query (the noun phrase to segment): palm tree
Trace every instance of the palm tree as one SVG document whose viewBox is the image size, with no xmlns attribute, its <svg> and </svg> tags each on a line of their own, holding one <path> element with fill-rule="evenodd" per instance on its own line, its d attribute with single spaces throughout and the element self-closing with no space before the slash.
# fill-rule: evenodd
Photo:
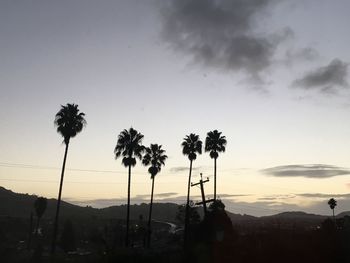
<svg viewBox="0 0 350 263">
<path fill-rule="evenodd" d="M 117 144 L 114 150 L 115 156 L 116 159 L 123 156 L 122 163 L 125 167 L 128 167 L 128 182 L 127 205 L 126 228 L 126 234 L 125 243 L 127 247 L 129 244 L 129 229 L 130 207 L 130 194 L 131 172 L 131 167 L 134 167 L 136 164 L 136 158 L 142 160 L 142 154 L 144 150 L 144 146 L 141 145 L 144 136 L 136 130 L 132 128 L 128 130 L 124 129 L 118 136 Z"/>
<path fill-rule="evenodd" d="M 225 147 L 227 143 L 226 138 L 227 137 L 220 135 L 223 133 L 216 131 L 218 130 L 214 130 L 207 133 L 207 136 L 205 142 L 205 150 L 206 152 L 210 152 L 210 157 L 215 160 L 214 161 L 214 200 L 216 200 L 216 175 L 217 159 L 219 155 L 219 152 L 225 152 Z"/>
<path fill-rule="evenodd" d="M 335 217 L 334 210 L 337 205 L 337 201 L 333 198 L 331 198 L 330 200 L 329 198 L 328 204 L 332 210 L 333 215 L 333 219 L 335 223 Z"/>
<path fill-rule="evenodd" d="M 67 155 L 70 139 L 76 136 L 80 132 L 81 132 L 84 126 L 86 125 L 85 114 L 81 112 L 79 112 L 78 105 L 74 104 L 68 104 L 65 106 L 61 105 L 61 108 L 57 114 L 56 114 L 54 123 L 57 128 L 57 132 L 63 136 L 65 145 L 66 145 L 63 162 L 58 196 L 54 226 L 53 238 L 51 251 L 52 255 L 55 251 L 57 233 L 59 212 L 60 206 L 62 189 L 64 174 Z"/>
<path fill-rule="evenodd" d="M 34 205 L 35 210 L 37 218 L 36 233 L 37 236 L 38 234 L 38 230 L 40 222 L 41 219 L 46 209 L 47 205 L 47 199 L 43 197 L 38 197 L 35 202 Z"/>
<path fill-rule="evenodd" d="M 153 201 L 154 185 L 154 181 L 155 177 L 161 170 L 161 166 L 166 164 L 165 163 L 166 158 L 167 160 L 167 155 L 165 155 L 165 150 L 162 149 L 162 145 L 154 144 L 150 144 L 150 148 L 146 148 L 146 153 L 142 161 L 145 166 L 150 165 L 148 171 L 151 175 L 152 182 L 151 193 L 151 198 L 149 212 L 148 223 L 147 228 L 148 226 L 147 246 L 150 247 L 151 231 L 151 225 L 152 211 Z"/>
<path fill-rule="evenodd" d="M 202 141 L 200 140 L 198 135 L 192 133 L 189 135 L 187 135 L 181 145 L 182 145 L 183 149 L 182 153 L 187 156 L 190 161 L 189 175 L 188 182 L 187 200 L 186 205 L 185 221 L 184 236 L 184 243 L 185 249 L 187 248 L 187 244 L 189 220 L 189 205 L 191 178 L 192 168 L 192 164 L 195 159 L 196 161 L 197 153 L 200 154 L 202 153 Z"/>
</svg>

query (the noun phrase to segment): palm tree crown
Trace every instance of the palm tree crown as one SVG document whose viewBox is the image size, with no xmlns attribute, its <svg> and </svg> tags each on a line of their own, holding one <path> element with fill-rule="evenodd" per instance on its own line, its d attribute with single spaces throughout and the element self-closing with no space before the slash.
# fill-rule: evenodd
<svg viewBox="0 0 350 263">
<path fill-rule="evenodd" d="M 334 198 L 330 198 L 332 199 L 329 199 L 328 204 L 332 210 L 337 206 L 337 202 Z"/>
<path fill-rule="evenodd" d="M 120 157 L 121 156 L 123 156 L 122 162 L 125 167 L 131 166 L 135 166 L 136 165 L 136 161 L 135 157 L 136 157 L 141 160 L 142 158 L 142 154 L 144 150 L 144 146 L 141 145 L 144 136 L 136 130 L 132 128 L 128 130 L 124 129 L 119 135 L 118 137 L 117 144 L 114 151 L 116 159 Z"/>
<path fill-rule="evenodd" d="M 200 154 L 202 153 L 202 141 L 200 140 L 198 135 L 192 133 L 189 135 L 187 135 L 181 145 L 182 145 L 183 149 L 183 154 L 188 156 L 189 160 L 192 161 L 196 159 L 197 155 L 197 153 Z"/>
<path fill-rule="evenodd" d="M 151 179 L 152 178 L 161 171 L 161 165 L 165 165 L 165 161 L 168 157 L 164 154 L 165 150 L 162 149 L 162 145 L 155 144 L 151 144 L 149 148 L 148 147 L 145 149 L 146 153 L 143 158 L 142 163 L 147 166 L 147 165 L 151 165 L 148 170 L 148 171 L 151 175 Z"/>
<path fill-rule="evenodd" d="M 205 142 L 205 150 L 206 152 L 210 152 L 210 156 L 213 160 L 214 159 L 218 158 L 218 153 L 221 152 L 225 152 L 225 147 L 227 143 L 226 138 L 227 137 L 220 135 L 223 133 L 216 131 L 218 130 L 214 130 L 207 133 L 207 136 Z"/>
<path fill-rule="evenodd" d="M 68 144 L 70 139 L 71 138 L 76 136 L 76 134 L 80 132 L 86 124 L 86 120 L 84 118 L 85 114 L 81 112 L 79 113 L 78 105 L 76 104 L 69 104 L 69 103 L 65 106 L 61 105 L 61 107 L 60 111 L 56 114 L 54 123 L 57 127 L 57 132 L 61 134 L 63 136 L 65 144 Z"/>
</svg>

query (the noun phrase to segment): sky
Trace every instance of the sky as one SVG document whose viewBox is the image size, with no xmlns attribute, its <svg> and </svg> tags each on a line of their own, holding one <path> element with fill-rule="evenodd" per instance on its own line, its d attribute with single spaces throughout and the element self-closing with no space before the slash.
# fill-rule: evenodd
<svg viewBox="0 0 350 263">
<path fill-rule="evenodd" d="M 350 2 L 346 0 L 245 0 L 119 0 L 32 1 L 0 0 L 0 128 L 0 185 L 13 191 L 56 198 L 64 150 L 63 140 L 54 128 L 54 117 L 62 105 L 75 102 L 86 115 L 87 127 L 70 142 L 62 199 L 76 204 L 102 207 L 125 203 L 127 191 L 127 171 L 113 153 L 118 134 L 124 129 L 133 127 L 144 135 L 143 145 L 162 144 L 169 158 L 155 182 L 155 201 L 185 203 L 189 162 L 182 154 L 181 143 L 186 134 L 197 133 L 204 142 L 207 132 L 217 129 L 227 138 L 227 149 L 218 157 L 217 193 L 231 212 L 261 216 L 287 211 L 301 211 L 323 214 L 332 214 L 326 202 L 331 196 L 338 200 L 337 213 L 350 210 L 350 110 L 348 32 Z M 132 170 L 132 203 L 149 202 L 151 182 L 147 169 L 139 163 Z M 193 182 L 198 182 L 201 173 L 211 181 L 204 186 L 207 198 L 213 195 L 213 161 L 204 151 L 194 163 Z M 200 190 L 193 186 L 190 199 L 200 200 Z"/>
</svg>

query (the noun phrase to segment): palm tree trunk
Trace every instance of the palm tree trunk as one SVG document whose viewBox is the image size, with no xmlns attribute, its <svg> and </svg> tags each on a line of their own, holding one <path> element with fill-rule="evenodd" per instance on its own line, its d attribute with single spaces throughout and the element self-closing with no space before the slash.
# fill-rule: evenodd
<svg viewBox="0 0 350 263">
<path fill-rule="evenodd" d="M 333 215 L 334 226 L 336 223 L 334 211 L 334 208 L 332 209 Z"/>
<path fill-rule="evenodd" d="M 151 197 L 149 212 L 148 224 L 147 228 L 148 232 L 147 239 L 147 247 L 150 247 L 151 235 L 151 223 L 152 213 L 153 201 L 154 185 L 154 176 L 152 179 Z"/>
<path fill-rule="evenodd" d="M 68 149 L 69 143 L 69 139 L 66 143 L 65 153 L 64 156 L 61 174 L 60 185 L 59 189 L 59 193 L 57 203 L 55 219 L 54 224 L 53 240 L 52 241 L 51 254 L 53 254 L 55 253 L 56 243 L 57 234 L 58 224 L 59 212 L 61 200 L 61 196 L 63 183 L 65 167 Z"/>
<path fill-rule="evenodd" d="M 214 158 L 214 200 L 216 200 L 216 172 L 217 168 L 216 170 L 216 164 L 217 158 Z"/>
<path fill-rule="evenodd" d="M 129 229 L 130 211 L 130 195 L 131 177 L 131 165 L 129 165 L 128 174 L 128 188 L 127 205 L 127 210 L 126 227 L 126 235 L 125 244 L 127 248 L 129 245 Z"/>
<path fill-rule="evenodd" d="M 189 210 L 190 212 L 189 206 L 191 181 L 192 164 L 192 160 L 190 160 L 190 165 L 189 174 L 188 183 L 187 200 L 186 205 L 185 220 L 184 237 L 184 248 L 186 252 L 188 240 L 188 235 L 189 221 L 190 216 L 189 215 Z"/>
</svg>

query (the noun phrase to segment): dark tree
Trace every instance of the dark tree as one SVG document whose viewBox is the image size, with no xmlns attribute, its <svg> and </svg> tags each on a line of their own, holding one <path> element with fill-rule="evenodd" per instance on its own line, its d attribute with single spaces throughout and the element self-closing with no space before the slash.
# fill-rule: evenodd
<svg viewBox="0 0 350 263">
<path fill-rule="evenodd" d="M 66 220 L 64 224 L 63 230 L 60 242 L 61 244 L 61 246 L 65 252 L 75 251 L 76 249 L 76 241 L 74 228 L 72 223 L 70 220 Z"/>
<path fill-rule="evenodd" d="M 152 211 L 153 201 L 154 185 L 154 181 L 155 177 L 161 170 L 161 166 L 166 164 L 165 163 L 166 158 L 167 160 L 167 155 L 165 155 L 165 150 L 162 149 L 162 145 L 155 144 L 151 144 L 149 148 L 146 148 L 146 153 L 144 157 L 143 158 L 143 164 L 147 166 L 150 165 L 148 171 L 151 175 L 152 184 L 151 189 L 151 196 L 148 221 L 147 227 L 148 231 L 147 240 L 147 244 L 148 248 L 150 246 L 151 234 L 151 225 Z"/>
<path fill-rule="evenodd" d="M 207 133 L 207 136 L 205 142 L 205 151 L 209 153 L 211 158 L 214 159 L 214 198 L 216 201 L 216 184 L 217 164 L 217 159 L 219 155 L 219 152 L 225 152 L 225 147 L 227 143 L 225 136 L 220 135 L 223 133 L 216 131 L 218 130 L 214 130 Z"/>
<path fill-rule="evenodd" d="M 190 200 L 189 205 L 189 224 L 196 224 L 200 222 L 200 216 L 197 208 L 192 200 Z M 185 223 L 186 205 L 180 205 L 176 214 L 176 220 L 183 224 Z"/>
<path fill-rule="evenodd" d="M 55 251 L 57 234 L 59 213 L 60 205 L 61 201 L 61 197 L 63 182 L 65 167 L 67 155 L 70 139 L 76 136 L 80 132 L 81 132 L 84 126 L 86 125 L 85 114 L 81 112 L 79 112 L 78 105 L 74 104 L 68 104 L 65 106 L 61 105 L 60 111 L 56 114 L 54 123 L 57 128 L 57 132 L 63 136 L 65 145 L 66 145 L 65 150 L 62 168 L 60 182 L 56 211 L 52 244 L 51 253 L 53 254 Z"/>
<path fill-rule="evenodd" d="M 189 223 L 189 208 L 191 180 L 192 168 L 192 164 L 195 159 L 196 161 L 197 154 L 201 154 L 202 152 L 202 141 L 200 140 L 198 135 L 191 133 L 191 134 L 186 136 L 181 144 L 183 148 L 182 153 L 187 156 L 190 162 L 189 174 L 188 183 L 187 196 L 186 209 L 185 218 L 184 239 L 184 244 L 186 250 L 187 244 L 188 229 Z"/>
<path fill-rule="evenodd" d="M 34 205 L 35 210 L 37 218 L 36 233 L 37 236 L 38 234 L 38 230 L 40 222 L 41 219 L 47 207 L 47 199 L 43 197 L 38 197 L 35 202 Z"/>
<path fill-rule="evenodd" d="M 337 205 L 337 201 L 333 198 L 331 198 L 330 200 L 329 198 L 328 204 L 332 210 L 333 215 L 333 219 L 335 223 L 335 217 L 334 210 Z"/>
<path fill-rule="evenodd" d="M 127 203 L 126 227 L 125 245 L 129 247 L 129 230 L 130 208 L 130 196 L 131 174 L 131 167 L 134 167 L 136 164 L 136 158 L 142 160 L 142 154 L 144 151 L 144 146 L 141 145 L 144 136 L 136 130 L 132 128 L 128 130 L 124 130 L 120 133 L 118 137 L 117 144 L 114 150 L 115 158 L 123 157 L 122 160 L 122 164 L 126 167 L 128 167 L 128 180 Z"/>
</svg>

